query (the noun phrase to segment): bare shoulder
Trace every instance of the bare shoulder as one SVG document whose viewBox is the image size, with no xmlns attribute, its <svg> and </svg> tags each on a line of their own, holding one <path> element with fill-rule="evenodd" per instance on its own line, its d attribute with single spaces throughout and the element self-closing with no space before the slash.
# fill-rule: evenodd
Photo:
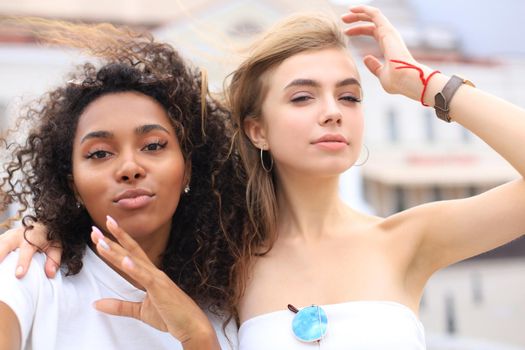
<svg viewBox="0 0 525 350">
<path fill-rule="evenodd" d="M 402 236 L 406 238 L 409 236 L 416 236 L 421 226 L 419 223 L 423 215 L 431 215 L 432 210 L 437 210 L 435 203 L 427 203 L 429 204 L 420 205 L 386 217 L 381 217 L 355 211 L 351 211 L 348 220 L 358 225 L 369 235 L 376 235 L 391 238 Z"/>
<path fill-rule="evenodd" d="M 382 250 L 383 254 L 389 258 L 389 261 L 397 267 L 397 271 L 401 274 L 405 274 L 413 262 L 423 242 L 426 222 L 425 218 L 432 217 L 436 211 L 440 210 L 440 205 L 436 203 L 427 203 L 429 204 L 420 205 L 386 217 L 381 217 L 363 214 L 360 215 L 363 231 L 369 239 L 379 243 L 378 247 Z"/>
<path fill-rule="evenodd" d="M 422 238 L 423 226 L 421 218 L 424 212 L 434 211 L 431 204 L 412 208 L 385 218 L 358 212 L 353 210 L 349 211 L 348 219 L 344 233 L 346 238 L 338 243 L 348 251 L 353 251 L 354 256 L 359 256 L 359 251 L 365 249 L 370 256 L 375 256 L 377 261 L 385 262 L 396 270 L 396 274 L 403 275 L 410 265 L 421 244 Z M 362 247 L 356 251 L 354 247 Z"/>
</svg>

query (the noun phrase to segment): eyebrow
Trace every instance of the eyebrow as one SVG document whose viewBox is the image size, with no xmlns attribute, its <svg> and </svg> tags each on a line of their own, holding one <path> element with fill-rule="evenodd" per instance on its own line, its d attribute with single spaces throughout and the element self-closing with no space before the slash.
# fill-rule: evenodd
<svg viewBox="0 0 525 350">
<path fill-rule="evenodd" d="M 319 87 L 320 83 L 317 81 L 310 79 L 296 79 L 291 82 L 285 86 L 284 90 L 285 90 L 293 86 L 304 86 Z M 358 80 L 354 78 L 348 78 L 338 82 L 335 85 L 337 88 L 350 85 L 356 85 L 360 88 L 362 87 L 361 86 Z"/>
<path fill-rule="evenodd" d="M 158 124 L 147 124 L 136 128 L 134 132 L 140 135 L 141 135 L 149 133 L 150 131 L 157 130 L 162 131 L 168 134 L 170 134 L 170 133 L 167 129 L 162 126 Z"/>
<path fill-rule="evenodd" d="M 99 138 L 106 139 L 113 138 L 114 136 L 114 134 L 110 132 L 106 131 L 95 131 L 87 134 L 81 139 L 80 144 L 90 139 L 94 139 Z"/>
<path fill-rule="evenodd" d="M 171 133 L 168 130 L 162 126 L 158 124 L 148 124 L 137 127 L 134 132 L 139 135 L 143 135 L 148 133 L 154 130 L 159 130 L 169 134 Z M 80 142 L 81 144 L 86 141 L 90 139 L 94 139 L 98 138 L 103 139 L 110 139 L 114 137 L 114 133 L 107 131 L 100 130 L 102 131 L 96 131 L 90 132 L 83 137 Z"/>
</svg>

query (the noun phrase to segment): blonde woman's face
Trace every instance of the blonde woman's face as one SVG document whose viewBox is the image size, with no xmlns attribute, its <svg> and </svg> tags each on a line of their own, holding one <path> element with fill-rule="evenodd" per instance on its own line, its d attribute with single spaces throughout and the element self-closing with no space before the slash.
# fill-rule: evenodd
<svg viewBox="0 0 525 350">
<path fill-rule="evenodd" d="M 284 61 L 267 76 L 268 91 L 262 107 L 263 115 L 259 130 L 252 130 L 252 135 L 259 134 L 268 146 L 279 172 L 292 171 L 328 176 L 337 175 L 348 169 L 357 160 L 361 148 L 363 129 L 363 116 L 360 102 L 362 95 L 358 72 L 354 63 L 346 51 L 338 47 L 314 51 L 309 51 L 292 56 Z"/>
</svg>

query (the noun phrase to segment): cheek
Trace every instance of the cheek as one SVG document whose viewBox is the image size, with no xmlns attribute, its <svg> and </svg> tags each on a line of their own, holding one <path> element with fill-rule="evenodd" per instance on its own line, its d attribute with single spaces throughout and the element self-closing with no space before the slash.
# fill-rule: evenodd
<svg viewBox="0 0 525 350">
<path fill-rule="evenodd" d="M 184 184 L 185 174 L 185 163 L 183 158 L 179 157 L 174 161 L 168 161 L 161 167 L 159 169 L 157 173 L 158 177 L 159 186 L 169 192 L 172 196 L 176 194 L 181 192 Z"/>
<path fill-rule="evenodd" d="M 105 216 L 110 213 L 110 208 L 108 205 L 110 202 L 110 197 L 107 193 L 108 184 L 105 180 L 103 176 L 95 175 L 88 178 L 81 177 L 76 179 L 75 184 L 77 192 L 81 199 L 83 205 L 88 212 L 96 226 L 104 227 L 105 220 Z"/>
<path fill-rule="evenodd" d="M 75 177 L 75 186 L 78 194 L 82 200 L 87 209 L 95 208 L 101 204 L 103 196 L 106 191 L 108 185 L 105 180 L 105 176 L 92 174 L 88 177 L 80 176 Z"/>
<path fill-rule="evenodd" d="M 362 112 L 360 109 L 359 113 L 355 113 L 353 117 L 351 118 L 349 123 L 350 125 L 350 130 L 352 134 L 352 138 L 356 141 L 360 143 L 361 143 L 362 139 L 363 139 L 364 127 L 364 117 Z"/>
<path fill-rule="evenodd" d="M 308 110 L 287 109 L 283 108 L 282 110 L 276 111 L 274 113 L 268 121 L 269 126 L 267 126 L 267 137 L 271 147 L 273 148 L 285 145 L 289 148 L 296 144 L 300 144 L 299 140 L 307 140 L 311 136 L 312 128 L 315 123 Z"/>
<path fill-rule="evenodd" d="M 87 206 L 93 197 L 100 196 L 100 188 L 104 186 L 103 183 L 104 183 L 105 175 L 103 175 L 98 172 L 94 172 L 93 169 L 89 169 L 83 166 L 81 162 L 73 162 L 73 176 L 75 188 L 78 194 L 81 198 L 85 205 Z"/>
<path fill-rule="evenodd" d="M 73 161 L 72 168 L 74 183 L 74 190 L 96 225 L 103 226 L 105 221 L 105 217 L 108 213 L 108 198 L 111 199 L 107 192 L 110 187 L 112 179 L 111 175 L 106 171 L 89 167 L 81 160 L 74 158 Z"/>
</svg>

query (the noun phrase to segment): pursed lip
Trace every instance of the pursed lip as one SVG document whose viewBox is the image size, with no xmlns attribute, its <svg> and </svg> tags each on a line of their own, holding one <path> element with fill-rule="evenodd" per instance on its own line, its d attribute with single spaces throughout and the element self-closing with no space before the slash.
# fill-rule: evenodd
<svg viewBox="0 0 525 350">
<path fill-rule="evenodd" d="M 312 144 L 316 144 L 326 142 L 333 142 L 344 143 L 348 145 L 348 143 L 347 139 L 343 136 L 339 134 L 327 134 L 313 141 Z"/>
<path fill-rule="evenodd" d="M 113 200 L 113 202 L 117 203 L 121 200 L 126 199 L 136 198 L 141 196 L 145 196 L 152 197 L 155 195 L 150 191 L 146 189 L 145 189 L 138 188 L 140 189 L 132 189 L 126 190 L 118 194 Z"/>
</svg>

